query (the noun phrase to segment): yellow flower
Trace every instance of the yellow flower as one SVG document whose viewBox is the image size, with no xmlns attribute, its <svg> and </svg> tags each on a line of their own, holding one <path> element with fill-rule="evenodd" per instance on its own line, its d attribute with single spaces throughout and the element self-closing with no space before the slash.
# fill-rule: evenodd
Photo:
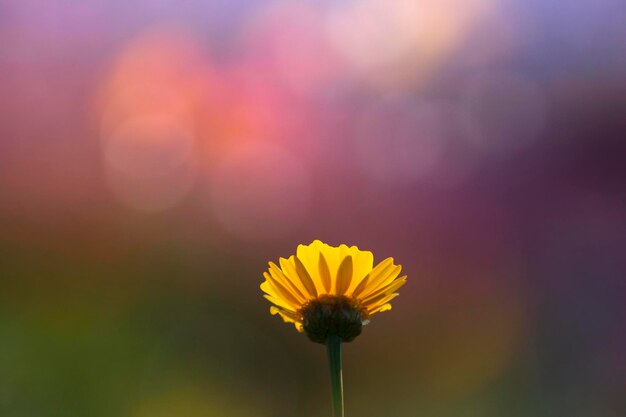
<svg viewBox="0 0 626 417">
<path fill-rule="evenodd" d="M 355 246 L 349 247 L 343 244 L 338 247 L 333 247 L 316 240 L 309 245 L 299 245 L 296 254 L 287 259 L 280 258 L 279 266 L 269 261 L 269 271 L 263 273 L 265 280 L 260 287 L 265 293 L 264 297 L 273 304 L 270 308 L 271 315 L 279 314 L 287 323 L 293 323 L 298 331 L 305 331 L 311 340 L 320 343 L 325 343 L 329 335 L 337 335 L 344 341 L 350 341 L 360 334 L 362 325 L 366 323 L 372 315 L 391 309 L 390 301 L 398 295 L 396 291 L 406 282 L 406 276 L 398 277 L 402 266 L 394 264 L 393 258 L 388 258 L 373 267 L 373 253 L 360 250 Z"/>
</svg>

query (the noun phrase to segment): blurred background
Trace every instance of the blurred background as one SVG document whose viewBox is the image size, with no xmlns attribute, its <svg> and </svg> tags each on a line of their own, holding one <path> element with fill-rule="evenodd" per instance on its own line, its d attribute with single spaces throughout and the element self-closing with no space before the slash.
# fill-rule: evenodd
<svg viewBox="0 0 626 417">
<path fill-rule="evenodd" d="M 392 255 L 410 278 L 390 312 L 377 316 L 358 340 L 344 347 L 346 415 L 365 417 L 617 417 L 626 415 L 626 43 L 626 5 L 620 0 L 468 0 L 461 2 L 446 0 L 134 0 L 0 0 L 0 415 L 7 417 L 241 417 L 329 416 L 330 388 L 324 349 L 271 315 L 258 287 L 268 261 L 292 254 L 298 244 L 320 239 L 332 244 L 349 243 L 374 252 L 377 261 Z"/>
</svg>

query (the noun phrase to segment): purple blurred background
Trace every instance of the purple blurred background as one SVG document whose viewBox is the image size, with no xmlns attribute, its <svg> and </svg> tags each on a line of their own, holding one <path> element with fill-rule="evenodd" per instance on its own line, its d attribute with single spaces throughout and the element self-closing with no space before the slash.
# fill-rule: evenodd
<svg viewBox="0 0 626 417">
<path fill-rule="evenodd" d="M 332 244 L 349 243 L 374 252 L 377 261 L 392 255 L 410 277 L 392 311 L 376 317 L 359 339 L 344 349 L 347 416 L 516 417 L 617 417 L 626 415 L 626 6 L 623 1 L 407 0 L 203 0 L 74 1 L 0 0 L 0 415 L 10 417 L 327 416 L 331 406 L 324 350 L 273 317 L 258 287 L 267 261 L 292 254 L 298 244 L 320 239 Z"/>
</svg>

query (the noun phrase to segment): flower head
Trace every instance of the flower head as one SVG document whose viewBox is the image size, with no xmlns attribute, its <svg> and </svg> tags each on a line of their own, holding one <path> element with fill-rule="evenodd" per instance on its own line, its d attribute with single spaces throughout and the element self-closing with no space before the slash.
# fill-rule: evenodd
<svg viewBox="0 0 626 417">
<path fill-rule="evenodd" d="M 387 258 L 374 267 L 372 252 L 359 250 L 356 246 L 349 247 L 343 244 L 338 247 L 334 247 L 316 240 L 309 245 L 299 245 L 296 254 L 287 259 L 280 258 L 279 266 L 272 262 L 269 263 L 269 271 L 264 272 L 265 281 L 260 286 L 268 300 L 273 304 L 270 308 L 271 314 L 279 314 L 285 322 L 293 323 L 298 331 L 305 331 L 311 340 L 324 344 L 330 335 L 337 335 L 344 341 L 350 341 L 360 334 L 362 325 L 366 323 L 372 315 L 391 309 L 390 301 L 398 295 L 396 291 L 406 282 L 406 276 L 399 277 L 401 266 L 395 265 L 392 258 Z"/>
</svg>

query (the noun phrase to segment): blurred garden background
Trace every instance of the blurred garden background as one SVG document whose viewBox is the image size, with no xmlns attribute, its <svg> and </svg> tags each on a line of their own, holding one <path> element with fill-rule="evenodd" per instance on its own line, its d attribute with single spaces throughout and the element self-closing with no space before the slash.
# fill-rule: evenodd
<svg viewBox="0 0 626 417">
<path fill-rule="evenodd" d="M 317 239 L 373 250 L 376 261 L 392 255 L 410 278 L 391 312 L 375 317 L 361 337 L 344 348 L 346 415 L 357 417 L 622 417 L 626 415 L 626 4 L 620 0 L 465 0 L 183 0 L 0 0 L 0 417 L 328 417 L 331 391 L 324 349 L 271 315 L 259 288 L 268 261 L 293 254 L 297 245 Z"/>
</svg>

